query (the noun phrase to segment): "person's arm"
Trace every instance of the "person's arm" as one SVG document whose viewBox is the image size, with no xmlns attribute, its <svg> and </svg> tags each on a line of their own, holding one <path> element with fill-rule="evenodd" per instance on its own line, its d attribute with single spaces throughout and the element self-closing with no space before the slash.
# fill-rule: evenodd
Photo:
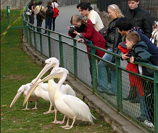
<svg viewBox="0 0 158 133">
<path fill-rule="evenodd" d="M 145 62 L 149 62 L 150 60 L 151 55 L 147 50 L 140 47 L 138 48 L 136 48 L 135 51 L 136 55 L 133 57 L 135 57 L 135 61 L 137 61 L 140 62 L 138 61 Z"/>
<path fill-rule="evenodd" d="M 143 30 L 145 35 L 149 38 L 151 37 L 152 29 L 152 19 L 148 13 L 146 16 L 145 15 L 142 21 L 143 23 Z"/>
</svg>

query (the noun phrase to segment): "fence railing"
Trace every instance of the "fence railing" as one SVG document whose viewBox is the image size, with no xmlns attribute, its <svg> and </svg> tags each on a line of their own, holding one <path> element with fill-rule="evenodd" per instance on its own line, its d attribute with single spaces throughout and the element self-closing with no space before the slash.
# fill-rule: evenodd
<svg viewBox="0 0 158 133">
<path fill-rule="evenodd" d="M 43 55 L 47 57 L 57 57 L 60 61 L 61 66 L 66 68 L 72 74 L 78 79 L 80 80 L 92 89 L 92 91 L 116 108 L 117 111 L 124 115 L 125 115 L 141 126 L 146 128 L 150 132 L 158 133 L 158 67 L 149 64 L 143 63 L 137 63 L 137 64 L 150 69 L 154 70 L 154 76 L 150 77 L 128 71 L 125 68 L 127 64 L 125 61 L 121 61 L 119 55 L 113 53 L 98 47 L 91 46 L 90 45 L 91 49 L 90 53 L 87 53 L 85 45 L 80 43 L 68 36 L 55 32 L 48 30 L 48 34 L 43 34 L 45 29 L 36 27 L 28 23 L 27 19 L 25 15 L 23 15 L 23 23 L 26 28 L 24 30 L 24 36 L 28 43 Z M 101 67 L 104 70 L 100 72 L 106 71 L 107 79 L 105 80 L 107 86 L 103 89 L 111 89 L 111 85 L 116 87 L 116 92 L 113 96 L 109 93 L 98 90 L 98 73 Z M 95 55 L 96 48 L 114 56 L 116 61 L 113 63 L 103 59 Z M 136 93 L 139 93 L 138 101 L 130 101 L 125 99 L 128 95 L 131 88 L 136 89 Z M 141 122 L 140 116 L 144 117 L 148 117 L 148 119 L 154 123 L 154 127 L 148 129 L 147 123 Z M 114 78 L 112 79 L 109 78 L 114 76 Z"/>
</svg>

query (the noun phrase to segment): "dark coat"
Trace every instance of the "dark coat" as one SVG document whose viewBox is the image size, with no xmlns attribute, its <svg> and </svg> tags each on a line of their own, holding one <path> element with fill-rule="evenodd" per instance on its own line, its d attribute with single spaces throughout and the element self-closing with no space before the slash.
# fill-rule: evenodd
<svg viewBox="0 0 158 133">
<path fill-rule="evenodd" d="M 151 17 L 148 12 L 145 12 L 147 11 L 140 9 L 139 7 L 133 10 L 129 9 L 128 9 L 125 14 L 125 15 L 129 20 L 133 26 L 134 27 L 140 27 L 143 31 L 146 36 L 150 38 L 151 36 L 152 30 L 152 26 L 153 22 Z"/>
<path fill-rule="evenodd" d="M 113 52 L 115 52 L 119 43 L 122 41 L 121 36 L 116 27 L 116 23 L 119 18 L 117 18 L 113 20 L 109 23 L 108 28 L 106 32 L 107 32 L 105 38 L 107 42 L 106 45 L 107 48 L 112 48 L 113 50 Z"/>
</svg>

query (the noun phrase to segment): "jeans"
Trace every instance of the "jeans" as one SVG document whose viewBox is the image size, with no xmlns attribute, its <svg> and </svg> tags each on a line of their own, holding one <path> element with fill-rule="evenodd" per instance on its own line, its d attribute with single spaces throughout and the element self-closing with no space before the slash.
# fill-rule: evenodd
<svg viewBox="0 0 158 133">
<path fill-rule="evenodd" d="M 56 17 L 53 17 L 52 21 L 53 19 L 53 32 L 55 29 L 55 23 Z"/>
<path fill-rule="evenodd" d="M 150 117 L 148 113 L 147 106 L 145 102 L 145 97 L 144 96 L 140 96 L 139 94 L 140 106 L 140 114 L 141 112 L 140 117 L 144 120 L 150 120 Z"/>
<path fill-rule="evenodd" d="M 99 60 L 98 67 L 98 88 L 96 88 L 100 91 L 106 92 L 109 91 L 112 93 L 116 94 L 117 89 L 116 88 L 116 79 L 115 72 L 116 74 L 115 70 L 112 70 L 108 65 L 108 63 L 104 62 L 101 60 L 100 62 Z M 113 56 L 107 53 L 105 53 L 105 54 L 102 58 L 103 60 L 110 61 L 111 63 L 112 59 Z M 109 78 L 111 81 L 111 85 L 110 89 L 108 86 L 109 82 Z M 112 52 L 112 49 L 108 49 L 108 51 Z"/>
<path fill-rule="evenodd" d="M 51 30 L 52 22 L 52 18 L 50 17 L 46 17 L 45 22 L 45 29 L 49 28 L 47 29 Z"/>
</svg>

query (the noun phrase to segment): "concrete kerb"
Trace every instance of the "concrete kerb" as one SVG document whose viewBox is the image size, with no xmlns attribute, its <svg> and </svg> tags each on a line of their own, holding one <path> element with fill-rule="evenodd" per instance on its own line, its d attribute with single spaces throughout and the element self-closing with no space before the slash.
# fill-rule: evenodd
<svg viewBox="0 0 158 133">
<path fill-rule="evenodd" d="M 80 81 L 76 79 L 73 78 L 74 76 L 70 74 L 69 75 L 67 81 L 70 85 L 74 88 L 78 95 L 82 96 L 82 97 L 88 104 L 89 105 L 97 111 L 104 119 L 104 120 L 112 126 L 113 130 L 119 133 L 146 133 L 148 132 L 141 127 L 140 127 L 134 123 L 133 123 L 128 119 L 124 117 L 115 110 L 109 106 L 105 101 L 104 103 L 102 99 L 95 94 L 86 86 Z M 31 56 L 36 63 L 42 65 L 44 65 L 44 62 L 47 57 L 46 57 L 42 55 L 32 47 L 29 45 L 27 43 L 23 37 L 23 48 L 26 53 Z"/>
</svg>

